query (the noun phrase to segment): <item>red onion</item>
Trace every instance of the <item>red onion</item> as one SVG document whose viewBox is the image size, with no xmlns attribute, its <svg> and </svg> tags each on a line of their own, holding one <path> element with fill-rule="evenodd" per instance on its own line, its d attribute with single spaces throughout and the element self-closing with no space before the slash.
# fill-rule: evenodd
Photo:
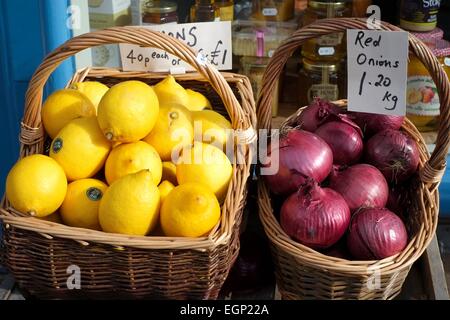
<svg viewBox="0 0 450 320">
<path fill-rule="evenodd" d="M 320 137 L 329 145 L 333 153 L 333 160 L 334 164 L 343 165 L 349 165 L 358 162 L 363 152 L 363 146 L 362 133 L 359 127 L 350 120 L 346 118 L 342 118 L 338 121 L 333 121 L 327 122 L 319 127 L 315 132 Z"/>
<path fill-rule="evenodd" d="M 348 248 L 354 258 L 364 260 L 377 260 L 392 256 L 400 252 L 406 247 L 408 238 L 405 226 L 401 219 L 392 212 L 385 208 L 373 208 L 369 209 L 364 209 L 354 215 L 351 221 L 349 233 L 347 239 Z"/>
<path fill-rule="evenodd" d="M 278 149 L 275 145 L 273 152 L 277 152 L 279 157 L 279 169 L 277 173 L 273 175 L 266 175 L 264 176 L 271 190 L 276 194 L 289 194 L 297 190 L 298 187 L 305 182 L 306 177 L 310 177 L 320 183 L 328 176 L 332 168 L 333 156 L 330 148 L 321 138 L 314 134 L 303 130 L 292 129 L 284 136 L 280 138 Z M 271 162 L 277 159 L 271 154 L 269 154 Z"/>
<path fill-rule="evenodd" d="M 316 98 L 309 106 L 304 109 L 300 115 L 297 120 L 297 125 L 301 127 L 301 129 L 308 131 L 313 132 L 322 124 L 326 121 L 329 115 L 336 115 L 344 111 L 343 109 L 332 103 L 327 101 Z"/>
<path fill-rule="evenodd" d="M 352 212 L 363 207 L 385 207 L 388 197 L 388 185 L 382 173 L 376 168 L 367 164 L 358 164 L 344 169 L 335 167 L 332 173 L 330 181 L 330 188 L 338 192 L 343 196 Z"/>
<path fill-rule="evenodd" d="M 379 169 L 390 183 L 399 183 L 404 181 L 413 175 L 417 171 L 419 162 L 419 152 L 416 142 L 409 136 L 397 130 L 388 129 L 378 133 L 368 140 L 365 149 L 365 161 L 373 165 Z"/>
<path fill-rule="evenodd" d="M 280 218 L 281 226 L 286 233 L 295 240 L 311 248 L 315 249 L 328 248 L 337 242 L 344 234 L 349 225 L 350 219 L 350 211 L 343 197 L 333 190 L 326 188 L 322 188 L 315 182 L 310 180 L 303 185 L 285 201 L 281 209 L 281 216 Z"/>
<path fill-rule="evenodd" d="M 349 112 L 351 119 L 363 130 L 364 136 L 369 137 L 378 132 L 387 129 L 392 129 L 396 130 L 400 129 L 402 125 L 404 120 L 404 116 L 398 116 L 375 114 L 356 112 Z"/>
</svg>

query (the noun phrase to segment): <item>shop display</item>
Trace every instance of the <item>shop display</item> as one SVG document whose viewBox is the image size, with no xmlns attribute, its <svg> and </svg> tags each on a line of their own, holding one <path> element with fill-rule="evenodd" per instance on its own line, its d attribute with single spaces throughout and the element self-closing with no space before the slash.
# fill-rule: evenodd
<svg viewBox="0 0 450 320">
<path fill-rule="evenodd" d="M 252 18 L 257 20 L 266 21 L 286 21 L 291 20 L 294 16 L 294 0 L 257 0 L 253 1 Z"/>
<path fill-rule="evenodd" d="M 137 26 L 144 25 L 154 25 L 170 23 L 178 23 L 178 15 L 177 11 L 178 7 L 176 2 L 172 1 L 168 1 L 162 0 L 163 1 L 141 0 L 132 0 L 131 5 L 132 20 L 132 24 Z"/>
<path fill-rule="evenodd" d="M 427 1 L 421 0 L 400 0 L 400 27 L 406 30 L 423 32 L 430 31 L 436 28 L 438 12 L 440 7 L 440 0 L 431 0 Z"/>
<path fill-rule="evenodd" d="M 440 104 L 436 86 L 431 76 L 425 67 L 414 54 L 410 54 L 410 58 L 408 66 L 407 101 L 406 108 L 408 117 L 420 131 L 432 131 L 437 129 L 439 125 Z M 430 38 L 426 41 L 448 75 L 450 75 L 450 42 L 440 39 L 433 41 Z"/>
<path fill-rule="evenodd" d="M 207 22 L 218 21 L 221 17 L 217 16 L 217 12 L 216 8 L 214 4 L 214 0 L 195 0 L 195 4 L 191 7 L 190 14 L 190 21 L 193 22 Z"/>
</svg>

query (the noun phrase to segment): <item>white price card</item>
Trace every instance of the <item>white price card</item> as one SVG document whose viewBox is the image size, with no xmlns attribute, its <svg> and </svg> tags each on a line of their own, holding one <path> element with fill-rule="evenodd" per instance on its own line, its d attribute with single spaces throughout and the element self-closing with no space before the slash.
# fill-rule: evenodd
<svg viewBox="0 0 450 320">
<path fill-rule="evenodd" d="M 354 30 L 347 30 L 347 37 L 348 73 L 348 110 L 352 111 L 391 115 L 405 115 L 406 111 L 407 61 L 408 63 L 408 33 L 403 31 Z"/>
<path fill-rule="evenodd" d="M 199 56 L 204 57 L 213 66 L 220 70 L 227 70 L 232 69 L 232 55 L 231 24 L 230 20 L 225 22 L 213 22 L 178 24 L 168 24 L 149 26 L 143 26 L 146 28 L 164 33 L 180 40 L 198 52 Z M 120 53 L 122 62 L 122 66 L 125 71 L 140 71 L 167 72 L 174 69 L 179 70 L 184 68 L 187 72 L 195 69 L 177 57 L 171 55 L 160 49 L 148 48 L 144 48 L 134 45 L 124 44 L 120 44 Z"/>
</svg>

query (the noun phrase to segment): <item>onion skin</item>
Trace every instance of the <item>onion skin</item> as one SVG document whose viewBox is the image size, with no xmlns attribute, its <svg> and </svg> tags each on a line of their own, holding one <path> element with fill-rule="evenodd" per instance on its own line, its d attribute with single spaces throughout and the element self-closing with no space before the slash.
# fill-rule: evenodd
<svg viewBox="0 0 450 320">
<path fill-rule="evenodd" d="M 350 229 L 347 238 L 347 246 L 352 256 L 357 259 L 364 260 L 380 260 L 394 255 L 402 251 L 407 246 L 408 236 L 405 226 L 400 218 L 392 212 L 385 208 L 371 208 L 369 209 L 364 209 L 354 215 L 350 224 Z"/>
<path fill-rule="evenodd" d="M 272 152 L 278 152 L 279 158 L 279 169 L 277 173 L 273 175 L 265 175 L 264 177 L 271 191 L 276 194 L 285 195 L 291 194 L 297 190 L 299 186 L 306 182 L 308 177 L 313 179 L 320 183 L 328 176 L 332 169 L 333 157 L 332 152 L 328 144 L 315 134 L 303 130 L 291 129 L 285 136 L 280 138 L 279 147 L 274 149 Z"/>
<path fill-rule="evenodd" d="M 347 204 L 341 195 L 334 191 L 328 188 L 321 188 L 314 182 L 309 182 L 299 188 L 298 192 L 294 193 L 285 201 L 281 209 L 280 224 L 284 231 L 293 239 L 313 249 L 324 249 L 329 247 L 336 243 L 344 234 L 349 226 L 350 218 L 350 211 Z"/>
<path fill-rule="evenodd" d="M 381 171 L 389 183 L 399 183 L 403 182 L 412 176 L 417 171 L 419 163 L 419 151 L 416 143 L 411 137 L 400 131 L 388 129 L 378 133 L 368 140 L 365 147 L 364 156 L 366 162 L 375 166 Z"/>
<path fill-rule="evenodd" d="M 360 208 L 383 207 L 386 205 L 388 199 L 389 189 L 386 180 L 380 171 L 372 165 L 364 164 L 358 164 L 344 169 L 335 166 L 330 178 L 330 188 L 340 193 L 347 203 L 351 211 L 354 212 Z"/>
<path fill-rule="evenodd" d="M 315 133 L 325 141 L 330 147 L 333 153 L 333 160 L 334 164 L 343 165 L 350 165 L 358 162 L 362 155 L 364 147 L 361 132 L 351 125 L 342 121 L 330 121 L 320 126 Z"/>
<path fill-rule="evenodd" d="M 303 130 L 311 132 L 315 132 L 319 126 L 327 120 L 330 115 L 336 115 L 341 113 L 345 110 L 330 102 L 316 98 L 313 102 L 302 111 L 297 120 L 297 125 Z"/>
<path fill-rule="evenodd" d="M 404 122 L 404 116 L 398 116 L 375 114 L 366 113 L 358 112 L 349 112 L 347 113 L 350 117 L 362 130 L 365 137 L 370 137 L 375 134 L 386 129 L 399 130 Z"/>
</svg>

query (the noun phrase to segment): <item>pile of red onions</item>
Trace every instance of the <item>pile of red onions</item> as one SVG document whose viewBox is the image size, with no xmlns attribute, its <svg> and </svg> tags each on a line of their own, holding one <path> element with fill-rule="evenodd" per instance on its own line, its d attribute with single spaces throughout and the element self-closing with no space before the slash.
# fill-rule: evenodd
<svg viewBox="0 0 450 320">
<path fill-rule="evenodd" d="M 400 130 L 405 117 L 350 112 L 344 113 L 343 109 L 329 102 L 317 99 L 312 104 L 303 110 L 297 120 L 298 128 L 292 129 L 280 138 L 279 145 L 273 145 L 269 166 L 279 165 L 276 174 L 263 176 L 271 191 L 278 195 L 277 199 L 284 203 L 281 207 L 280 222 L 282 229 L 293 239 L 313 249 L 322 250 L 323 253 L 345 259 L 350 255 L 356 259 L 381 259 L 397 254 L 405 248 L 408 238 L 405 226 L 401 218 L 408 203 L 406 190 L 410 189 L 419 165 L 419 151 L 415 140 Z"/>
</svg>

